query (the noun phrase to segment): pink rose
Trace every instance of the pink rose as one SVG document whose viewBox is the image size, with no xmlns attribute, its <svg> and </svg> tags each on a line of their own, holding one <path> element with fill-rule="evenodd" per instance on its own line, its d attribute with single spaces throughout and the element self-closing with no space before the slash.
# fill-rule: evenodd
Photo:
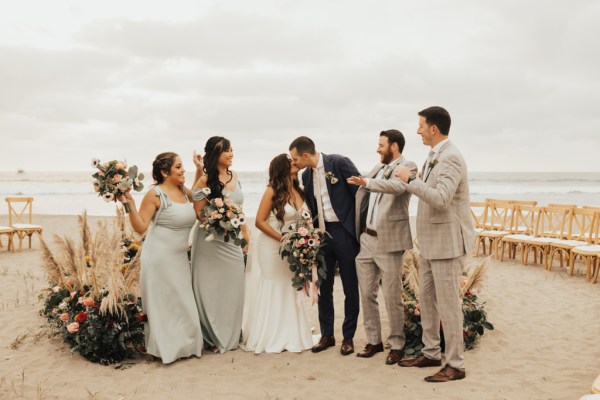
<svg viewBox="0 0 600 400">
<path fill-rule="evenodd" d="M 74 322 L 72 323 L 67 325 L 67 331 L 70 333 L 77 333 L 79 329 L 79 324 L 78 322 Z"/>
<path fill-rule="evenodd" d="M 113 181 L 116 182 L 120 182 L 122 178 L 123 177 L 119 174 L 115 174 L 113 178 Z"/>
<path fill-rule="evenodd" d="M 83 300 L 83 304 L 87 307 L 92 307 L 95 303 L 94 299 L 88 297 Z"/>
<path fill-rule="evenodd" d="M 304 236 L 308 234 L 308 229 L 304 227 L 302 227 L 298 229 L 298 233 L 302 236 Z"/>
<path fill-rule="evenodd" d="M 116 166 L 116 168 L 120 169 L 124 169 L 124 165 L 121 163 L 117 163 Z"/>
<path fill-rule="evenodd" d="M 70 293 L 70 299 L 72 300 L 75 296 L 77 292 L 73 291 L 71 292 Z"/>
<path fill-rule="evenodd" d="M 234 204 L 232 199 L 230 198 L 226 198 L 225 200 L 225 204 L 228 206 L 230 206 Z"/>
<path fill-rule="evenodd" d="M 224 214 L 229 218 L 233 217 L 232 216 L 232 212 L 231 211 L 228 211 Z"/>
<path fill-rule="evenodd" d="M 69 314 L 68 313 L 64 313 L 60 315 L 59 319 L 64 322 L 68 321 L 69 318 Z"/>
<path fill-rule="evenodd" d="M 415 307 L 414 315 L 417 316 L 421 315 L 420 314 L 420 304 L 417 304 Z"/>
<path fill-rule="evenodd" d="M 66 282 L 67 285 L 73 287 L 74 285 L 74 281 L 70 279 L 69 278 Z"/>
<path fill-rule="evenodd" d="M 224 205 L 223 200 L 220 198 L 215 198 L 214 201 L 215 201 L 215 205 L 219 208 L 222 208 Z"/>
</svg>

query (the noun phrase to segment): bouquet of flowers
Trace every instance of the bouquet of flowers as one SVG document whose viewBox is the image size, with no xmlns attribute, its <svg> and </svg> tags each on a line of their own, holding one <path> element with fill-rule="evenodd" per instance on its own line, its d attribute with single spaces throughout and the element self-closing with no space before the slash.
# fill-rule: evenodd
<svg viewBox="0 0 600 400">
<path fill-rule="evenodd" d="M 125 229 L 125 223 L 122 211 L 118 211 L 117 220 L 112 229 L 105 223 L 99 225 L 97 233 L 92 236 L 85 213 L 79 219 L 81 230 L 81 241 L 78 245 L 69 237 L 54 237 L 59 251 L 53 252 L 42 239 L 43 267 L 49 277 L 50 285 L 46 291 L 44 307 L 40 312 L 47 320 L 54 333 L 61 336 L 74 352 L 78 352 L 86 359 L 106 365 L 131 357 L 137 352 L 145 352 L 144 343 L 144 323 L 148 319 L 142 312 L 142 306 L 138 287 L 140 268 L 139 247 L 142 240 Z"/>
<path fill-rule="evenodd" d="M 295 273 L 292 282 L 292 286 L 298 291 L 303 291 L 307 296 L 311 291 L 311 284 L 313 304 L 317 302 L 318 296 L 318 289 L 326 276 L 325 261 L 323 253 L 324 241 L 326 233 L 322 230 L 313 227 L 312 218 L 308 211 L 301 209 L 297 214 L 296 228 L 290 228 L 290 231 L 284 234 L 280 247 L 279 252 L 282 258 L 287 260 L 290 270 Z"/>
<path fill-rule="evenodd" d="M 127 169 L 127 165 L 126 161 L 122 161 L 114 160 L 102 163 L 99 159 L 92 159 L 92 166 L 98 170 L 98 171 L 91 175 L 94 179 L 93 183 L 94 189 L 106 202 L 117 201 L 116 197 L 123 195 L 132 188 L 136 191 L 141 191 L 145 185 L 141 182 L 145 176 L 141 173 L 138 174 L 138 169 L 135 165 Z M 125 203 L 124 208 L 126 212 L 130 211 L 129 204 Z"/>
<path fill-rule="evenodd" d="M 199 224 L 199 228 L 205 230 L 208 234 L 205 240 L 212 241 L 216 235 L 222 236 L 225 242 L 233 241 L 234 244 L 243 248 L 247 246 L 247 241 L 242 235 L 241 226 L 245 224 L 245 217 L 241 206 L 238 205 L 230 198 L 226 196 L 224 198 L 218 197 L 211 199 L 201 213 L 201 219 L 205 221 Z M 209 187 L 206 187 L 201 190 L 206 198 L 211 193 Z"/>
</svg>

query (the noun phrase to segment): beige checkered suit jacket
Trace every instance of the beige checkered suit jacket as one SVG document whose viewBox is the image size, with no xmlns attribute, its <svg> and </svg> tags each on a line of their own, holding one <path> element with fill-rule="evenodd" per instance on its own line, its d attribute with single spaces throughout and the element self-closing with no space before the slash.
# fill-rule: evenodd
<svg viewBox="0 0 600 400">
<path fill-rule="evenodd" d="M 411 182 L 407 187 L 408 191 L 419 198 L 417 217 L 417 234 L 421 256 L 430 260 L 455 258 L 470 252 L 474 244 L 475 236 L 470 209 L 469 189 L 466 164 L 460 152 L 449 140 L 440 150 L 437 158 L 438 162 L 432 169 L 428 177 L 424 176 Z"/>
<path fill-rule="evenodd" d="M 370 179 L 369 185 L 370 189 L 360 186 L 356 196 L 356 227 L 357 237 L 360 243 L 361 225 L 360 227 L 361 205 L 364 199 L 367 203 L 370 192 L 379 192 L 383 194 L 379 196 L 377 206 L 377 218 L 376 223 L 378 235 L 378 242 L 382 251 L 387 252 L 403 251 L 412 248 L 412 237 L 409 222 L 408 206 L 411 195 L 406 190 L 406 185 L 393 175 L 398 164 L 406 166 L 416 173 L 418 169 L 415 163 L 400 156 L 388 179 Z M 374 178 L 384 165 L 379 162 L 367 176 L 369 178 Z M 362 213 L 367 213 L 364 208 Z"/>
</svg>

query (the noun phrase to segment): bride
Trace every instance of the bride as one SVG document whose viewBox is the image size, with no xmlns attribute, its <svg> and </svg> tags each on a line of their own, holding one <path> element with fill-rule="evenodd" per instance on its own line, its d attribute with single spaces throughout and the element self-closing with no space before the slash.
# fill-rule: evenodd
<svg viewBox="0 0 600 400">
<path fill-rule="evenodd" d="M 280 154 L 271 161 L 269 168 L 269 183 L 260 203 L 255 225 L 260 231 L 250 251 L 246 275 L 246 294 L 243 325 L 243 341 L 242 348 L 247 351 L 277 353 L 284 351 L 299 352 L 313 347 L 311 330 L 302 304 L 296 304 L 297 292 L 292 286 L 292 274 L 287 263 L 279 254 L 279 245 L 283 234 L 294 226 L 298 213 L 305 209 L 304 197 L 297 178 L 298 168 L 293 166 L 287 154 Z"/>
</svg>

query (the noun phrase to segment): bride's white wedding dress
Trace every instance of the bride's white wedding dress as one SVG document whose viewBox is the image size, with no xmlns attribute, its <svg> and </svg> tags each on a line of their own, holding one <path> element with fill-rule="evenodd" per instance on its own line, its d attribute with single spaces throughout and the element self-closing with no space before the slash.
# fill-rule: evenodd
<svg viewBox="0 0 600 400">
<path fill-rule="evenodd" d="M 279 242 L 259 231 L 256 239 L 251 246 L 246 273 L 246 295 L 244 307 L 244 315 L 242 327 L 243 335 L 242 348 L 247 351 L 274 353 L 278 353 L 283 351 L 298 352 L 309 349 L 314 345 L 310 327 L 302 303 L 297 304 L 297 292 L 292 286 L 291 280 L 293 276 L 286 260 L 282 260 L 279 254 Z M 296 223 L 297 212 L 289 203 L 285 208 L 284 226 L 280 228 L 279 222 L 272 211 L 267 221 L 269 225 L 279 232 L 285 232 Z"/>
</svg>

